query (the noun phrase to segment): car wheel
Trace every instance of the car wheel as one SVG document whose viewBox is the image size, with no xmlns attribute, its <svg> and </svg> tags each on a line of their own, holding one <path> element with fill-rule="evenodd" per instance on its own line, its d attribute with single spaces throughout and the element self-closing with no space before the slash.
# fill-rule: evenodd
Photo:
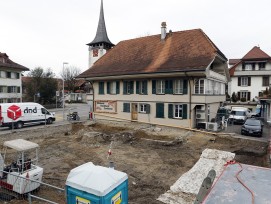
<svg viewBox="0 0 271 204">
<path fill-rule="evenodd" d="M 19 129 L 21 129 L 23 126 L 23 122 L 17 122 L 16 124 L 16 128 Z"/>
<path fill-rule="evenodd" d="M 52 124 L 52 122 L 53 122 L 51 118 L 48 118 L 47 120 L 47 124 Z"/>
</svg>

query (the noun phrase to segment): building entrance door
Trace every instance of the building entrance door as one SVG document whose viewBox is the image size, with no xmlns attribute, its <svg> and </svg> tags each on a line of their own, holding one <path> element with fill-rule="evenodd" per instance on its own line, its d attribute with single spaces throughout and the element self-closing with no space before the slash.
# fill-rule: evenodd
<svg viewBox="0 0 271 204">
<path fill-rule="evenodd" d="M 131 119 L 134 120 L 138 120 L 138 104 L 136 103 L 132 103 L 132 104 Z"/>
</svg>

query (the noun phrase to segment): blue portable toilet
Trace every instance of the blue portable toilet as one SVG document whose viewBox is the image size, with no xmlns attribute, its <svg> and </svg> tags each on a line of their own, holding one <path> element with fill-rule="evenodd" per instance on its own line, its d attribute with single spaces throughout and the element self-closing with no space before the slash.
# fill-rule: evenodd
<svg viewBox="0 0 271 204">
<path fill-rule="evenodd" d="M 91 162 L 89 162 L 71 170 L 66 181 L 66 186 L 67 204 L 128 204 L 128 178 L 127 174 L 113 169 L 95 165 Z"/>
</svg>

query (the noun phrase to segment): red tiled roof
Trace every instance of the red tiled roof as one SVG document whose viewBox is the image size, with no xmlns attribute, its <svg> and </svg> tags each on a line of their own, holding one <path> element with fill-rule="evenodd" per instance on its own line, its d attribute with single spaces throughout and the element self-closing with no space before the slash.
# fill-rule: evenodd
<svg viewBox="0 0 271 204">
<path fill-rule="evenodd" d="M 104 76 L 151 73 L 171 72 L 182 71 L 203 70 L 211 63 L 215 56 L 219 54 L 221 56 L 226 60 L 228 59 L 223 54 L 207 36 L 201 29 L 174 32 L 167 34 L 166 40 L 162 41 L 159 35 L 155 35 L 122 41 L 119 43 L 102 57 L 88 70 L 80 74 L 77 78 L 82 78 Z"/>
<path fill-rule="evenodd" d="M 242 59 L 243 60 L 261 59 L 270 59 L 271 57 L 263 51 L 259 48 L 261 47 L 254 46 Z"/>
<path fill-rule="evenodd" d="M 229 59 L 229 65 L 234 65 L 239 62 L 240 62 L 240 59 Z"/>
<path fill-rule="evenodd" d="M 79 87 L 83 85 L 86 81 L 83 79 L 80 79 L 76 80 L 75 86 L 78 86 Z"/>
<path fill-rule="evenodd" d="M 29 71 L 29 69 L 21 65 L 16 63 L 9 59 L 8 55 L 5 53 L 1 53 L 0 51 L 0 67 L 9 68 L 19 69 L 21 71 Z M 2 60 L 4 59 L 5 61 L 3 62 Z"/>
<path fill-rule="evenodd" d="M 239 62 L 238 62 L 232 66 L 229 70 L 230 77 L 231 76 L 233 76 L 236 68 L 241 62 L 242 64 L 242 62 L 240 59 Z"/>
<path fill-rule="evenodd" d="M 29 83 L 31 81 L 32 77 L 22 76 L 22 83 Z"/>
</svg>

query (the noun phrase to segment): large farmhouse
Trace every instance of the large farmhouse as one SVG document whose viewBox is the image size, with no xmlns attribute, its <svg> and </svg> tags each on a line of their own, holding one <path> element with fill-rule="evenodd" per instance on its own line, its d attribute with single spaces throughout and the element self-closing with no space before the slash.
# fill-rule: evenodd
<svg viewBox="0 0 271 204">
<path fill-rule="evenodd" d="M 216 115 L 217 109 L 225 99 L 225 85 L 229 79 L 229 75 L 227 65 L 227 59 L 224 55 L 201 29 L 189 30 L 176 32 L 166 31 L 166 23 L 162 22 L 161 34 L 126 40 L 120 42 L 99 59 L 86 71 L 78 76 L 92 83 L 94 90 L 94 101 L 93 99 L 94 113 L 96 118 L 110 118 L 116 120 L 127 120 L 143 122 L 155 124 L 181 126 L 191 128 L 196 126 L 198 122 L 211 121 Z"/>
</svg>

